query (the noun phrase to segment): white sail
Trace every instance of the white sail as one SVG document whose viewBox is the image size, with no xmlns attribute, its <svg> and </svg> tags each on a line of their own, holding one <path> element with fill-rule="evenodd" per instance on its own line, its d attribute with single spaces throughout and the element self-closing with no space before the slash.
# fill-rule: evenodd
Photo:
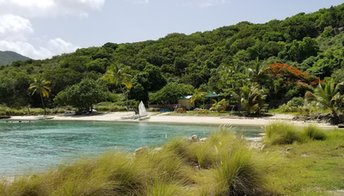
<svg viewBox="0 0 344 196">
<path fill-rule="evenodd" d="M 139 114 L 140 118 L 142 116 L 147 116 L 148 114 L 144 105 L 142 101 L 141 101 L 138 108 L 139 110 Z"/>
</svg>

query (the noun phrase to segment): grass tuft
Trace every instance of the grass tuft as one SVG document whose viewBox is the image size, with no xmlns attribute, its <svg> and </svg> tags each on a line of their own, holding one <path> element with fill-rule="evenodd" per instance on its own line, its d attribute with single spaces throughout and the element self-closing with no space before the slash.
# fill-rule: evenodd
<svg viewBox="0 0 344 196">
<path fill-rule="evenodd" d="M 147 187 L 146 194 L 148 196 L 170 196 L 181 195 L 185 195 L 185 193 L 183 190 L 182 186 L 177 184 L 168 183 L 161 181 L 157 180 L 151 185 Z"/>
<path fill-rule="evenodd" d="M 304 136 L 299 128 L 289 124 L 283 123 L 277 122 L 279 123 L 272 123 L 266 126 L 265 129 L 265 143 L 273 145 L 280 144 L 292 144 L 296 142 L 301 143 L 305 141 L 305 137 Z"/>
<path fill-rule="evenodd" d="M 217 183 L 217 187 L 216 191 L 218 195 L 258 195 L 261 193 L 264 186 L 262 177 L 263 175 L 259 173 L 256 166 L 251 158 L 251 153 L 246 149 L 237 149 L 225 157 L 222 162 L 215 171 L 215 178 Z"/>
<path fill-rule="evenodd" d="M 307 137 L 312 140 L 326 140 L 327 136 L 326 136 L 325 132 L 318 127 L 314 125 L 309 125 L 311 126 L 308 126 L 304 128 L 304 132 Z"/>
</svg>

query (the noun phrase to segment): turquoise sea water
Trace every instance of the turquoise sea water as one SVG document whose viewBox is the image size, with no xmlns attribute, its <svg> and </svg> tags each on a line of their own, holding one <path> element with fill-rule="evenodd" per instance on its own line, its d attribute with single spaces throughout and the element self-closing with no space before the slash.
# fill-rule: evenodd
<svg viewBox="0 0 344 196">
<path fill-rule="evenodd" d="M 43 171 L 62 163 L 67 163 L 82 157 L 89 156 L 95 156 L 100 153 L 112 150 L 133 151 L 139 147 L 146 146 L 155 147 L 160 145 L 172 138 L 179 137 L 189 137 L 194 134 L 200 137 L 206 137 L 210 133 L 217 130 L 219 126 L 203 125 L 202 126 L 192 125 L 158 124 L 138 123 L 91 122 L 77 122 L 43 121 L 15 123 L 11 123 L 4 121 L 0 121 L 0 176 L 11 176 L 28 174 Z M 257 127 L 234 127 L 234 130 L 241 133 L 247 137 L 256 137 L 262 130 Z"/>
</svg>

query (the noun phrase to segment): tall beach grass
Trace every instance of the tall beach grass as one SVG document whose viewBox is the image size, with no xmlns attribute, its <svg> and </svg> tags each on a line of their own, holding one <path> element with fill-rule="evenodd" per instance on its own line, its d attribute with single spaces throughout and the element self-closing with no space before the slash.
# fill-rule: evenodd
<svg viewBox="0 0 344 196">
<path fill-rule="evenodd" d="M 298 193 L 305 191 L 312 193 L 325 191 L 313 190 L 314 183 L 324 189 L 341 188 L 341 178 L 338 172 L 342 165 L 342 155 L 344 148 L 342 144 L 344 134 L 339 131 L 325 132 L 315 126 L 301 128 L 281 123 L 274 123 L 266 127 L 266 137 L 264 141 L 269 144 L 293 144 L 292 153 L 285 155 L 285 147 L 280 145 L 268 145 L 263 150 L 251 149 L 246 141 L 234 135 L 228 130 L 222 129 L 209 136 L 205 142 L 195 142 L 181 138 L 172 140 L 158 149 L 147 149 L 134 153 L 109 152 L 95 158 L 81 160 L 69 165 L 63 165 L 55 169 L 42 174 L 16 178 L 12 183 L 0 182 L 0 195 L 9 196 L 76 196 L 81 195 L 85 196 L 138 195 L 158 196 L 163 195 L 209 196 L 242 195 L 278 195 Z M 332 175 L 322 181 L 319 175 Z"/>
<path fill-rule="evenodd" d="M 212 195 L 239 195 L 241 194 L 252 195 L 263 189 L 264 183 L 263 178 L 264 174 L 254 163 L 255 161 L 251 155 L 246 143 L 241 139 L 237 138 L 228 131 L 222 130 L 213 134 L 204 142 L 194 142 L 184 139 L 173 140 L 163 146 L 160 150 L 150 149 L 135 154 L 129 153 L 107 153 L 97 158 L 93 159 L 82 160 L 70 165 L 61 166 L 56 169 L 41 175 L 17 178 L 10 184 L 3 183 L 0 187 L 0 192 L 3 195 L 34 196 L 57 195 L 64 195 L 68 196 L 81 195 L 103 196 L 112 195 Z M 205 190 L 204 187 L 210 187 Z"/>
<path fill-rule="evenodd" d="M 266 126 L 264 132 L 265 130 L 265 136 L 264 140 L 266 144 L 276 145 L 277 144 L 283 145 L 284 144 L 302 143 L 306 142 L 310 140 L 325 140 L 326 136 L 325 131 L 324 131 L 315 125 L 309 125 L 303 128 L 282 122 L 275 122 L 277 123 L 272 123 Z"/>
</svg>

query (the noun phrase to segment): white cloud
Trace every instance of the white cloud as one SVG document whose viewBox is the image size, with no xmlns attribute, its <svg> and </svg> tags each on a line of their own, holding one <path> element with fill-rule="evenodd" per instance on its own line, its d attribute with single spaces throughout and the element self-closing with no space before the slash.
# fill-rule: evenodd
<svg viewBox="0 0 344 196">
<path fill-rule="evenodd" d="M 48 58 L 57 54 L 65 53 L 74 51 L 78 47 L 71 43 L 67 42 L 60 38 L 58 38 L 47 40 L 40 40 L 43 44 L 37 42 L 33 42 L 36 44 L 32 44 L 31 40 L 39 40 L 41 39 L 35 37 L 33 27 L 29 19 L 14 15 L 0 15 L 0 50 L 6 51 L 7 50 L 16 52 L 34 59 L 39 59 Z"/>
<path fill-rule="evenodd" d="M 51 57 L 57 54 L 59 54 L 71 52 L 75 51 L 78 47 L 72 44 L 67 42 L 60 38 L 56 38 L 48 41 L 47 44 L 40 46 L 34 46 L 27 41 L 12 41 L 0 40 L 0 50 L 4 50 L 13 51 L 28 57 L 35 59 L 42 59 Z"/>
<path fill-rule="evenodd" d="M 174 0 L 175 3 L 180 6 L 195 7 L 199 7 L 203 8 L 208 7 L 225 4 L 230 3 L 231 0 Z M 171 1 L 169 0 L 124 0 L 126 1 L 133 4 L 145 4 L 152 3 L 160 1 Z"/>
<path fill-rule="evenodd" d="M 101 9 L 104 6 L 105 0 L 0 0 L 0 50 L 7 50 L 16 52 L 34 59 L 39 59 L 48 58 L 55 55 L 74 51 L 79 47 L 60 38 L 48 38 L 43 40 L 35 35 L 34 28 L 31 22 L 32 18 L 39 17 L 43 18 L 64 15 L 70 15 L 87 16 L 90 11 Z"/>
<path fill-rule="evenodd" d="M 230 0 L 180 0 L 176 1 L 181 5 L 186 6 L 195 6 L 204 8 L 205 7 L 209 7 L 224 4 L 230 3 Z"/>
<path fill-rule="evenodd" d="M 34 30 L 33 30 L 31 22 L 27 19 L 19 16 L 11 15 L 0 15 L 0 39 L 5 39 L 3 38 L 12 39 L 24 39 L 19 37 L 21 37 L 27 34 L 33 33 Z"/>
<path fill-rule="evenodd" d="M 64 40 L 60 38 L 57 38 L 49 40 L 48 44 L 48 48 L 49 50 L 54 52 L 55 53 L 62 53 L 75 51 L 78 47 L 79 46 L 76 46 L 71 43 L 67 42 Z"/>
<path fill-rule="evenodd" d="M 146 4 L 150 3 L 150 0 L 124 0 L 126 1 L 133 4 Z"/>
<path fill-rule="evenodd" d="M 93 10 L 98 10 L 102 8 L 105 4 L 105 0 L 0 0 L 0 13 L 7 13 L 24 16 L 25 17 L 41 17 L 62 15 L 69 14 L 84 15 Z"/>
</svg>

